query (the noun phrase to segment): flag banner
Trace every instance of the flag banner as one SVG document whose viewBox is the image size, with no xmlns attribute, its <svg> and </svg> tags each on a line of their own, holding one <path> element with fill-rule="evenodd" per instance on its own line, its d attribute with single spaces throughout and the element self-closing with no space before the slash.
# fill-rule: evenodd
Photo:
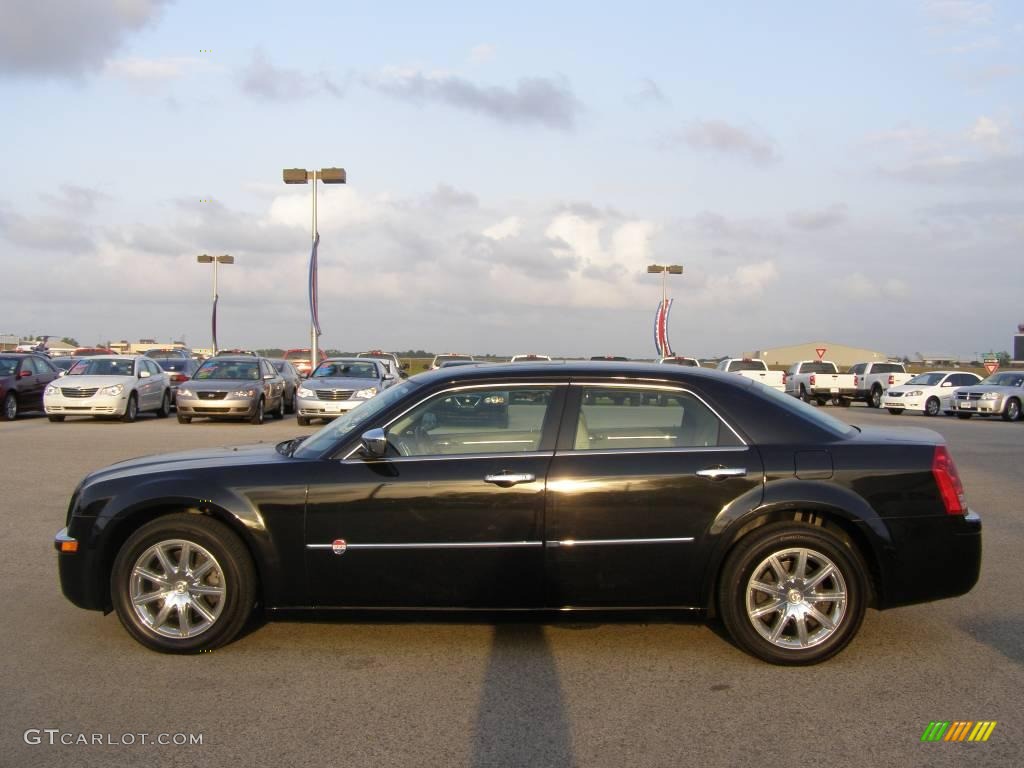
<svg viewBox="0 0 1024 768">
<path fill-rule="evenodd" d="M 311 316 L 311 322 L 317 337 L 321 336 L 321 330 L 318 317 L 318 295 L 317 272 L 317 265 L 319 238 L 319 234 L 317 231 L 314 241 L 310 260 L 309 275 L 309 300 Z"/>
<path fill-rule="evenodd" d="M 666 299 L 665 301 L 658 304 L 655 317 L 654 332 L 654 339 L 657 352 L 660 357 L 671 357 L 673 355 L 668 336 L 668 324 L 669 316 L 674 299 Z"/>
<path fill-rule="evenodd" d="M 212 335 L 214 352 L 218 351 L 217 336 L 217 304 L 219 300 L 219 295 L 215 295 L 212 310 Z"/>
</svg>

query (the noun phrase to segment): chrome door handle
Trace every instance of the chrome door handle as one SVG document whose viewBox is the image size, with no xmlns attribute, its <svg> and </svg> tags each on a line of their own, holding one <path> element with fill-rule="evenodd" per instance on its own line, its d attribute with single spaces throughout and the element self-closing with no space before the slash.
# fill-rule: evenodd
<svg viewBox="0 0 1024 768">
<path fill-rule="evenodd" d="M 530 473 L 501 473 L 499 474 L 490 474 L 485 476 L 485 482 L 495 484 L 504 487 L 510 487 L 517 484 L 522 483 L 532 482 L 536 479 L 534 474 Z"/>
<path fill-rule="evenodd" d="M 741 477 L 746 476 L 747 472 L 746 468 L 733 468 L 717 467 L 696 471 L 697 476 L 709 478 L 713 480 L 722 480 L 731 477 Z"/>
</svg>

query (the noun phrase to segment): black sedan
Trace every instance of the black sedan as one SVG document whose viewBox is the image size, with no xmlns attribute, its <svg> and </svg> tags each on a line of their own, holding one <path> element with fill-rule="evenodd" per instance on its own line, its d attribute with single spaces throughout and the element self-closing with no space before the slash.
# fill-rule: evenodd
<svg viewBox="0 0 1024 768">
<path fill-rule="evenodd" d="M 36 354 L 4 353 L 0 355 L 0 419 L 13 420 L 23 411 L 43 411 L 43 394 L 47 385 L 59 376 L 59 372 L 45 356 Z"/>
<path fill-rule="evenodd" d="M 923 429 L 854 428 L 757 382 L 709 370 L 637 363 L 548 363 L 464 367 L 427 373 L 394 386 L 315 433 L 278 444 L 178 453 L 123 462 L 88 475 L 75 491 L 55 543 L 63 594 L 81 608 L 116 611 L 126 629 L 145 646 L 164 652 L 200 652 L 226 644 L 238 634 L 258 606 L 270 616 L 295 609 L 678 609 L 720 617 L 738 646 L 771 663 L 810 664 L 829 658 L 852 641 L 867 607 L 882 609 L 965 594 L 978 579 L 981 554 L 981 519 L 967 508 L 956 467 L 939 434 Z M 508 421 L 465 420 L 452 408 L 452 399 L 502 398 Z"/>
</svg>

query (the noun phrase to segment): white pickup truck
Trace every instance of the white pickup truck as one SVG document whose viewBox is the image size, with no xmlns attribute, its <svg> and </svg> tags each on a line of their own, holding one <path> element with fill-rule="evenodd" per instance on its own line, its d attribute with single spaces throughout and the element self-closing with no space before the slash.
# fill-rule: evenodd
<svg viewBox="0 0 1024 768">
<path fill-rule="evenodd" d="M 754 380 L 771 387 L 781 392 L 785 391 L 783 380 L 784 375 L 782 371 L 771 371 L 762 359 L 748 359 L 728 358 L 721 361 L 717 366 L 717 370 L 734 373 Z"/>
<path fill-rule="evenodd" d="M 816 402 L 821 406 L 830 401 L 835 405 L 849 406 L 855 394 L 854 374 L 840 374 L 835 362 L 824 360 L 806 360 L 795 363 L 784 375 L 785 392 L 807 402 Z"/>
<path fill-rule="evenodd" d="M 867 362 L 855 364 L 847 373 L 854 374 L 854 385 L 855 389 L 854 400 L 864 401 L 871 407 L 877 408 L 881 407 L 884 392 L 890 387 L 903 385 L 912 377 L 900 363 L 880 362 Z"/>
</svg>

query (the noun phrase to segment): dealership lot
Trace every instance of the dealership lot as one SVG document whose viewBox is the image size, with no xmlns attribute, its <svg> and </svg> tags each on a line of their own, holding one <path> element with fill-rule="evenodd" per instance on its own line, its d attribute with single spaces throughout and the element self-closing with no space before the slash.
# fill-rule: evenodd
<svg viewBox="0 0 1024 768">
<path fill-rule="evenodd" d="M 5 535 L 1 541 L 5 652 L 0 672 L 5 699 L 2 745 L 6 765 L 223 764 L 241 758 L 254 765 L 343 763 L 347 765 L 742 765 L 813 761 L 834 765 L 895 765 L 1016 765 L 1024 740 L 1019 713 L 1024 674 L 1024 573 L 1019 565 L 1024 539 L 1020 499 L 1024 497 L 1024 427 L 1018 423 L 901 416 L 856 407 L 829 411 L 856 424 L 932 428 L 945 435 L 962 474 L 969 502 L 985 521 L 985 556 L 979 585 L 965 598 L 869 614 L 854 645 L 827 664 L 805 669 L 769 667 L 734 648 L 711 626 L 662 615 L 620 618 L 594 614 L 559 618 L 367 616 L 270 624 L 213 654 L 193 657 L 163 657 L 140 648 L 113 617 L 77 610 L 60 595 L 51 540 L 63 523 L 68 497 L 83 473 L 126 457 L 188 448 L 280 440 L 316 430 L 288 420 L 260 425 L 198 422 L 185 426 L 144 415 L 136 424 L 73 420 L 56 425 L 38 416 L 0 425 Z M 29 745 L 22 736 L 29 729 L 55 729 L 74 734 L 202 733 L 202 746 Z M 931 720 L 996 720 L 999 724 L 985 744 L 920 744 L 921 733 Z"/>
</svg>

